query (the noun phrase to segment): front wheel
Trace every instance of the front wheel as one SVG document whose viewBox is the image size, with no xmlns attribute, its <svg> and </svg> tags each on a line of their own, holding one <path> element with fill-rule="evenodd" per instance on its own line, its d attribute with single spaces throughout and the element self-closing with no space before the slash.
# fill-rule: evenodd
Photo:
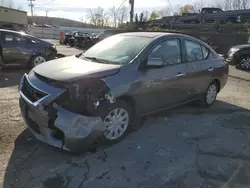
<svg viewBox="0 0 250 188">
<path fill-rule="evenodd" d="M 40 55 L 35 55 L 37 56 L 32 57 L 29 64 L 29 67 L 32 68 L 42 63 L 46 62 L 46 60 L 44 56 Z"/>
<path fill-rule="evenodd" d="M 99 110 L 99 114 L 103 120 L 107 130 L 100 138 L 99 140 L 101 143 L 108 144 L 113 144 L 118 142 L 129 133 L 130 129 L 131 129 L 132 113 L 131 107 L 124 101 L 120 100 L 119 100 L 114 103 L 104 106 Z"/>
<path fill-rule="evenodd" d="M 209 107 L 213 105 L 213 104 L 216 100 L 219 88 L 218 89 L 218 84 L 216 82 L 212 82 L 208 87 L 205 92 L 201 100 L 201 105 L 204 107 Z"/>
<path fill-rule="evenodd" d="M 248 56 L 244 56 L 240 58 L 239 65 L 241 69 L 246 70 L 250 70 L 250 55 L 246 55 Z"/>
</svg>

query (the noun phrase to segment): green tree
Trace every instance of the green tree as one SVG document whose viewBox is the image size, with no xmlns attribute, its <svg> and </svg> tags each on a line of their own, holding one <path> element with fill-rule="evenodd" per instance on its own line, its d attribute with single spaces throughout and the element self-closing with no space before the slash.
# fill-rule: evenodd
<svg viewBox="0 0 250 188">
<path fill-rule="evenodd" d="M 149 19 L 150 20 L 155 20 L 160 16 L 154 11 L 153 11 L 150 16 Z"/>
<path fill-rule="evenodd" d="M 179 14 L 182 15 L 182 13 L 194 13 L 195 11 L 194 7 L 192 5 L 186 4 L 186 5 L 180 8 Z"/>
</svg>

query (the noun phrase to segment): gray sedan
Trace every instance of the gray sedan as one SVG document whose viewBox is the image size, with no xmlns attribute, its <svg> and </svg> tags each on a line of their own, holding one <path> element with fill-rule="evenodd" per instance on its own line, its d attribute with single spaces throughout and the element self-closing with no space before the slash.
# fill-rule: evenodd
<svg viewBox="0 0 250 188">
<path fill-rule="evenodd" d="M 137 122 L 137 118 L 162 110 L 198 100 L 203 107 L 210 107 L 215 101 L 217 95 L 226 84 L 228 77 L 228 64 L 211 47 L 199 40 L 185 35 L 165 33 L 143 33 L 132 33 L 120 34 L 109 37 L 98 43 L 84 53 L 47 62 L 33 68 L 29 74 L 22 77 L 19 87 L 20 99 L 20 107 L 23 118 L 31 131 L 38 139 L 51 145 L 70 151 L 79 151 L 96 141 L 109 144 L 115 143 L 121 140 Z"/>
<path fill-rule="evenodd" d="M 55 58 L 57 54 L 56 46 L 53 44 L 39 39 L 25 33 L 21 32 L 17 32 L 9 30 L 0 29 L 0 67 L 2 66 L 15 65 L 19 65 L 19 66 L 32 68 L 37 65 L 50 60 L 55 59 Z"/>
</svg>

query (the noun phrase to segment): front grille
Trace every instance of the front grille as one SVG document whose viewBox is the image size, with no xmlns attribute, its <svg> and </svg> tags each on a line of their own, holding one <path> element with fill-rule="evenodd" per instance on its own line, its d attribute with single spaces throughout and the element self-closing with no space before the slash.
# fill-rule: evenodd
<svg viewBox="0 0 250 188">
<path fill-rule="evenodd" d="M 40 91 L 34 88 L 28 81 L 26 77 L 25 77 L 23 81 L 23 84 L 21 90 L 22 92 L 30 101 L 35 102 L 42 98 L 46 96 L 47 94 Z"/>
</svg>

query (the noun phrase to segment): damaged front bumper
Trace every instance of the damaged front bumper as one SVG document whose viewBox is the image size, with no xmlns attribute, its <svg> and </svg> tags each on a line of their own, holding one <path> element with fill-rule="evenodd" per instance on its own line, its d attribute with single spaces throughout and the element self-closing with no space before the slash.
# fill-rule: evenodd
<svg viewBox="0 0 250 188">
<path fill-rule="evenodd" d="M 61 107 L 53 102 L 63 91 L 62 89 L 55 88 L 40 80 L 33 75 L 28 76 L 25 74 L 22 78 L 19 87 L 19 92 L 20 96 L 19 100 L 19 104 L 22 116 L 25 122 L 30 130 L 36 138 L 48 144 L 65 150 L 72 151 L 80 151 L 87 148 L 91 144 L 100 136 L 107 130 L 104 123 L 100 117 L 93 117 L 85 116 L 71 112 Z M 30 94 L 38 95 L 40 97 L 38 100 L 31 97 Z M 44 94 L 41 98 L 40 92 Z"/>
</svg>

